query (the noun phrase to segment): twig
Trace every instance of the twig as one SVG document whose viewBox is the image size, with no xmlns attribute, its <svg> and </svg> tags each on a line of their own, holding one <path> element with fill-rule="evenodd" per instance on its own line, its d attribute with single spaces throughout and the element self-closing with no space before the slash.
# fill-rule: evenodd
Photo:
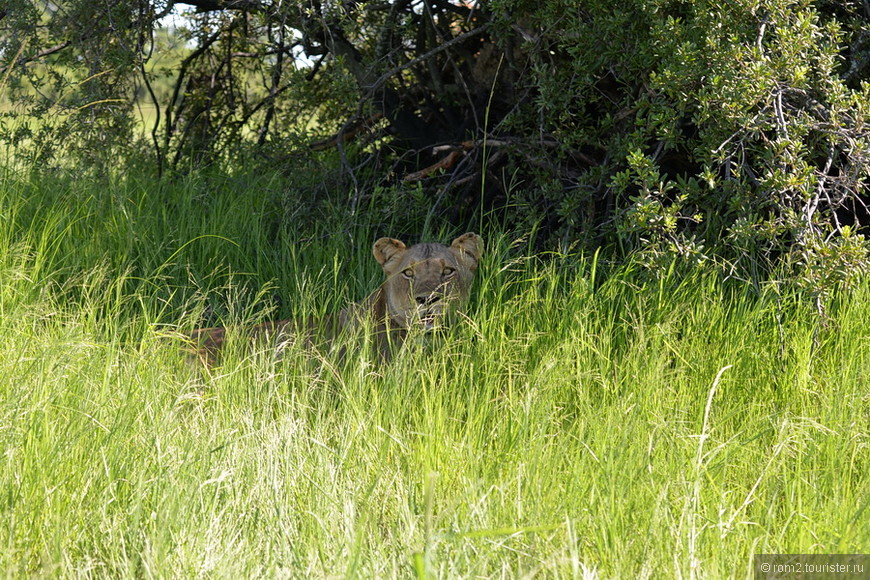
<svg viewBox="0 0 870 580">
<path fill-rule="evenodd" d="M 14 65 L 20 65 L 22 66 L 28 64 L 33 61 L 49 56 L 66 48 L 72 44 L 72 41 L 67 41 L 41 51 L 30 57 L 12 60 L 9 65 L 3 68 L 1 72 L 5 75 L 9 70 L 10 72 Z"/>
<path fill-rule="evenodd" d="M 286 23 L 286 15 L 279 28 L 278 43 L 276 59 L 272 73 L 271 84 L 268 97 L 269 103 L 261 129 L 258 140 L 258 146 L 263 146 L 268 135 L 268 130 L 275 113 L 275 97 L 280 89 L 283 67 L 285 40 L 284 31 Z M 269 29 L 270 42 L 271 40 L 271 26 Z"/>
<path fill-rule="evenodd" d="M 378 112 L 365 119 L 349 119 L 336 134 L 328 138 L 310 143 L 309 148 L 315 151 L 319 151 L 338 146 L 341 143 L 354 139 L 357 135 L 366 130 L 383 117 L 383 113 Z"/>
<path fill-rule="evenodd" d="M 491 22 L 488 22 L 475 29 L 459 35 L 431 50 L 430 51 L 394 68 L 380 76 L 375 82 L 368 86 L 363 86 L 362 88 L 369 91 L 374 91 L 381 87 L 389 78 L 400 72 L 435 56 L 455 45 L 481 34 L 491 26 Z"/>
<path fill-rule="evenodd" d="M 779 90 L 777 93 L 775 102 L 774 106 L 777 119 L 780 128 L 786 140 L 789 140 L 789 135 L 784 114 L 782 98 L 783 94 L 783 90 Z"/>
<path fill-rule="evenodd" d="M 139 58 L 140 71 L 144 84 L 154 104 L 155 110 L 155 119 L 151 131 L 151 136 L 154 146 L 157 164 L 158 177 L 162 177 L 164 166 L 164 156 L 160 144 L 160 140 L 158 134 L 161 118 L 160 103 L 147 73 L 145 63 L 153 56 L 154 44 L 153 28 L 149 27 L 148 34 L 149 48 L 146 55 Z M 144 50 L 146 38 L 144 32 L 140 34 L 140 52 Z M 142 8 L 140 8 L 140 17 L 142 17 Z M 140 105 L 140 114 L 143 114 L 143 123 L 144 121 L 144 115 L 141 111 Z"/>
</svg>

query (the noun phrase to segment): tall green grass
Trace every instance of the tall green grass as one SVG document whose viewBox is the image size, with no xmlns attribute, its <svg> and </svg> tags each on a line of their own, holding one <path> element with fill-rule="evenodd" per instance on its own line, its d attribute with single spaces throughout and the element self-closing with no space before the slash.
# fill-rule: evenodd
<svg viewBox="0 0 870 580">
<path fill-rule="evenodd" d="M 0 565 L 4 577 L 186 578 L 321 577 L 433 577 L 748 578 L 753 553 L 870 552 L 868 409 L 870 284 L 835 297 L 823 328 L 811 304 L 773 284 L 754 289 L 727 283 L 705 271 L 649 273 L 582 255 L 531 256 L 508 232 L 484 231 L 487 247 L 467 323 L 436 339 L 412 340 L 390 366 L 352 357 L 343 364 L 292 349 L 281 359 L 268 352 L 232 351 L 221 367 L 205 374 L 188 366 L 175 336 L 201 322 L 232 323 L 329 310 L 365 295 L 380 279 L 369 249 L 372 240 L 402 228 L 324 215 L 319 225 L 281 204 L 282 183 L 269 176 L 190 177 L 172 183 L 133 177 L 106 184 L 8 172 L 0 189 Z"/>
</svg>

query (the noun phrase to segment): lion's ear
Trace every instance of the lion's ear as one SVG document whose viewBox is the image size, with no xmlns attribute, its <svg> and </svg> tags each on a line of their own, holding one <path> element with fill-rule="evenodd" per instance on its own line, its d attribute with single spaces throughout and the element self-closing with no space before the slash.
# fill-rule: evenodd
<svg viewBox="0 0 870 580">
<path fill-rule="evenodd" d="M 481 237 L 475 233 L 470 232 L 458 237 L 451 242 L 451 248 L 456 251 L 463 263 L 472 271 L 476 269 L 481 255 L 483 251 L 483 242 Z"/>
<path fill-rule="evenodd" d="M 389 270 L 387 265 L 391 262 L 400 260 L 402 255 L 406 250 L 406 245 L 399 240 L 385 237 L 377 240 L 373 246 L 372 251 L 375 258 L 385 271 Z"/>
</svg>

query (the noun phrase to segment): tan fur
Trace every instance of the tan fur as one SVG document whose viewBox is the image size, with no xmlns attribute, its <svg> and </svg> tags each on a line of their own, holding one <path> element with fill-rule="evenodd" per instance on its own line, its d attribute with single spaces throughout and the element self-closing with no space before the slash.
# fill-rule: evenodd
<svg viewBox="0 0 870 580">
<path fill-rule="evenodd" d="M 343 334 L 358 333 L 365 328 L 371 328 L 374 341 L 382 358 L 389 359 L 396 348 L 400 347 L 411 329 L 434 330 L 447 324 L 466 306 L 472 282 L 483 248 L 483 242 L 477 234 L 467 233 L 453 240 L 450 246 L 436 243 L 418 244 L 408 248 L 401 241 L 384 237 L 376 241 L 372 250 L 386 277 L 382 285 L 364 300 L 322 320 L 309 319 L 304 321 L 288 320 L 258 324 L 238 332 L 258 341 L 273 341 L 276 345 L 291 338 L 303 336 L 310 343 L 315 344 L 321 340 L 330 343 Z M 191 335 L 192 351 L 204 364 L 214 365 L 225 344 L 227 329 L 222 327 L 196 329 Z"/>
</svg>

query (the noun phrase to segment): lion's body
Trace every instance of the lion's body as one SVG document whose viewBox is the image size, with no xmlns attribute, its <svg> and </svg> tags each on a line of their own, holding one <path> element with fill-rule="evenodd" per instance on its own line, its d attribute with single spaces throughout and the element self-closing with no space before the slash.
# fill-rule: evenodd
<svg viewBox="0 0 870 580">
<path fill-rule="evenodd" d="M 445 325 L 461 311 L 467 302 L 474 273 L 483 249 L 481 238 L 472 232 L 455 239 L 450 246 L 434 243 L 417 244 L 408 249 L 401 241 L 383 237 L 373 245 L 373 253 L 386 275 L 384 283 L 362 302 L 350 305 L 339 313 L 318 319 L 290 320 L 263 323 L 240 329 L 238 334 L 255 341 L 278 345 L 289 340 L 302 338 L 310 344 L 331 344 L 344 335 L 360 336 L 363 331 L 369 330 L 375 346 L 383 359 L 390 359 L 395 348 L 401 347 L 410 329 L 432 330 Z M 190 335 L 194 353 L 204 364 L 213 365 L 224 347 L 228 332 L 224 327 L 199 328 Z"/>
</svg>

